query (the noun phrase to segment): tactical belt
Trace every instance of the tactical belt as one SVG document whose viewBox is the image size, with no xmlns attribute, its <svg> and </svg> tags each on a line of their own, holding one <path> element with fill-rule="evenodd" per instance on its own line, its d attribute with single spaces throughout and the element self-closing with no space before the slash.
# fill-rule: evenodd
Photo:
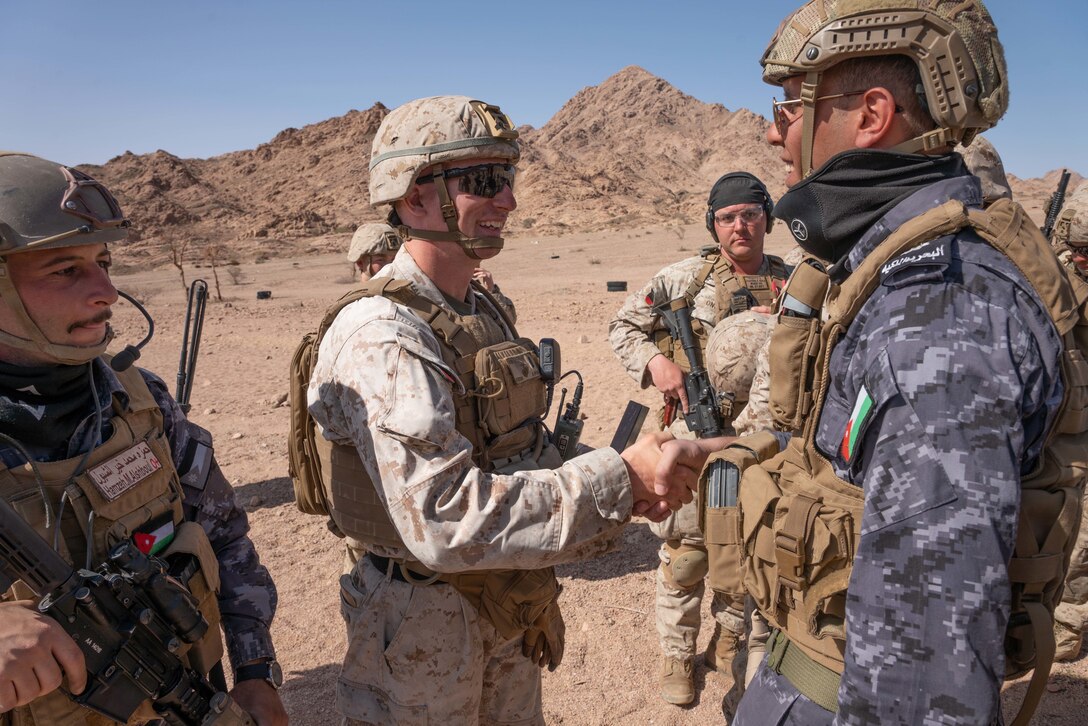
<svg viewBox="0 0 1088 726">
<path fill-rule="evenodd" d="M 438 573 L 428 574 L 414 571 L 406 564 L 368 552 L 366 555 L 372 564 L 382 573 L 397 581 L 416 586 L 424 586 L 439 582 L 443 582 Z"/>
<path fill-rule="evenodd" d="M 833 713 L 837 712 L 838 692 L 841 680 L 841 675 L 814 661 L 799 647 L 793 644 L 781 630 L 773 630 L 768 643 L 767 667 L 787 678 L 800 693 L 819 706 Z"/>
</svg>

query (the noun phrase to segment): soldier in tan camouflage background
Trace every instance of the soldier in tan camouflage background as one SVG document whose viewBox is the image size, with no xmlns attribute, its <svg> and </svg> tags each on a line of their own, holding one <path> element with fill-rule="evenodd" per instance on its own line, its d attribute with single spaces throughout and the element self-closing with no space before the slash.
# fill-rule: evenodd
<svg viewBox="0 0 1088 726">
<path fill-rule="evenodd" d="M 397 251 L 401 245 L 401 241 L 395 229 L 385 222 L 363 224 L 358 227 L 352 237 L 347 255 L 348 259 L 364 281 L 370 279 L 393 260 Z"/>
<path fill-rule="evenodd" d="M 363 281 L 369 280 L 383 268 L 392 262 L 401 244 L 397 231 L 386 222 L 364 224 L 357 228 L 352 237 L 347 257 Z M 502 293 L 491 272 L 484 268 L 478 266 L 473 273 L 473 278 L 492 295 L 513 322 L 518 318 L 513 301 Z"/>
<path fill-rule="evenodd" d="M 705 364 L 733 401 L 725 415 L 727 426 L 746 401 L 756 354 L 770 333 L 768 312 L 780 286 L 788 276 L 788 269 L 781 259 L 762 252 L 773 203 L 763 183 L 749 173 L 739 172 L 724 175 L 714 184 L 708 199 L 706 226 L 718 248 L 667 266 L 628 299 L 609 325 L 611 346 L 629 374 L 645 388 L 652 383 L 666 398 L 661 425 L 678 437 L 691 437 L 680 414 L 688 406 L 682 377 L 689 366 L 679 341 L 674 341 L 648 300 L 657 304 L 686 295 L 691 300 L 693 329 L 705 353 Z M 656 574 L 656 625 L 664 655 L 660 677 L 662 699 L 682 706 L 694 700 L 693 662 L 700 625 L 707 557 L 698 525 L 695 505 L 650 528 L 664 540 L 659 552 L 661 563 Z M 744 601 L 715 593 L 711 606 L 716 626 L 704 658 L 709 667 L 726 673 L 744 642 Z M 707 341 L 721 320 L 737 319 L 720 338 L 727 344 L 714 347 L 717 360 L 712 363 Z"/>
<path fill-rule="evenodd" d="M 361 299 L 341 307 L 322 342 L 309 390 L 310 412 L 332 445 L 327 481 L 332 519 L 346 535 L 365 543 L 368 552 L 341 581 L 342 611 L 348 627 L 348 649 L 338 683 L 338 705 L 348 723 L 543 724 L 540 667 L 556 668 L 562 658 L 564 628 L 557 603 L 558 587 L 552 566 L 600 554 L 615 546 L 621 527 L 636 513 L 658 520 L 690 498 L 695 474 L 689 469 L 670 486 L 653 483 L 659 445 L 668 435 L 647 436 L 621 454 L 609 449 L 585 452 L 565 463 L 542 425 L 546 398 L 536 347 L 520 336 L 487 292 L 472 279 L 479 262 L 500 252 L 506 219 L 516 206 L 513 185 L 520 152 L 516 128 L 498 108 L 463 96 L 440 96 L 406 103 L 385 117 L 375 137 L 370 164 L 370 204 L 390 205 L 389 220 L 405 241 L 395 260 L 365 287 Z"/>
<path fill-rule="evenodd" d="M 1056 660 L 1074 660 L 1080 655 L 1084 630 L 1088 627 L 1088 521 L 1082 516 L 1081 525 L 1068 569 L 1062 601 L 1055 610 Z M 1088 298 L 1088 184 L 1082 183 L 1065 203 L 1056 223 L 1052 241 L 1061 261 L 1075 273 L 1075 279 L 1086 284 L 1074 287 L 1082 305 Z M 1088 489 L 1083 505 L 1088 509 Z"/>
</svg>

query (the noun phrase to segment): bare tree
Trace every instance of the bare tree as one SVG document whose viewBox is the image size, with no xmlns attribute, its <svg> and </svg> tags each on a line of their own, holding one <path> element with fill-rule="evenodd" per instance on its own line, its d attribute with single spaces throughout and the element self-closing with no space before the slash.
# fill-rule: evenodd
<svg viewBox="0 0 1088 726">
<path fill-rule="evenodd" d="M 180 236 L 176 236 L 171 234 L 165 238 L 170 251 L 171 257 L 171 263 L 178 269 L 183 290 L 187 292 L 188 288 L 183 265 L 184 263 L 184 256 L 190 241 L 188 237 Z"/>
<path fill-rule="evenodd" d="M 218 302 L 223 300 L 221 293 L 220 282 L 218 275 L 218 266 L 224 262 L 229 252 L 226 246 L 220 243 L 210 243 L 204 247 L 203 258 L 212 268 L 216 291 L 216 295 Z"/>
</svg>

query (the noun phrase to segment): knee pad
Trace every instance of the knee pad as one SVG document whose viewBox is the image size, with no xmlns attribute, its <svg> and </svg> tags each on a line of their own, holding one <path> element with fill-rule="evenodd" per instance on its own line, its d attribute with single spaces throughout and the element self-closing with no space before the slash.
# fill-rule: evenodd
<svg viewBox="0 0 1088 726">
<path fill-rule="evenodd" d="M 701 582 L 708 573 L 708 559 L 706 550 L 683 545 L 675 549 L 670 548 L 670 560 L 664 567 L 667 577 L 677 586 L 685 589 L 693 587 Z"/>
</svg>

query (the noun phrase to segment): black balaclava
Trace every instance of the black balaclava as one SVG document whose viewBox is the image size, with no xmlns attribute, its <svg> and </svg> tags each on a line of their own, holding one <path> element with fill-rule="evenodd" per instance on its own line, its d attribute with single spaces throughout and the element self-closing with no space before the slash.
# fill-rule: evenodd
<svg viewBox="0 0 1088 726">
<path fill-rule="evenodd" d="M 840 261 L 867 230 L 902 200 L 924 187 L 943 180 L 969 174 L 961 156 L 954 153 L 936 156 L 863 149 L 856 149 L 837 154 L 810 175 L 787 191 L 774 207 L 774 216 L 784 221 L 798 245 L 810 254 L 833 263 Z"/>
<path fill-rule="evenodd" d="M 0 362 L 0 424 L 17 439 L 38 450 L 46 450 L 63 456 L 69 440 L 80 422 L 94 412 L 95 400 L 89 381 L 89 369 L 92 364 L 23 366 Z"/>
</svg>

